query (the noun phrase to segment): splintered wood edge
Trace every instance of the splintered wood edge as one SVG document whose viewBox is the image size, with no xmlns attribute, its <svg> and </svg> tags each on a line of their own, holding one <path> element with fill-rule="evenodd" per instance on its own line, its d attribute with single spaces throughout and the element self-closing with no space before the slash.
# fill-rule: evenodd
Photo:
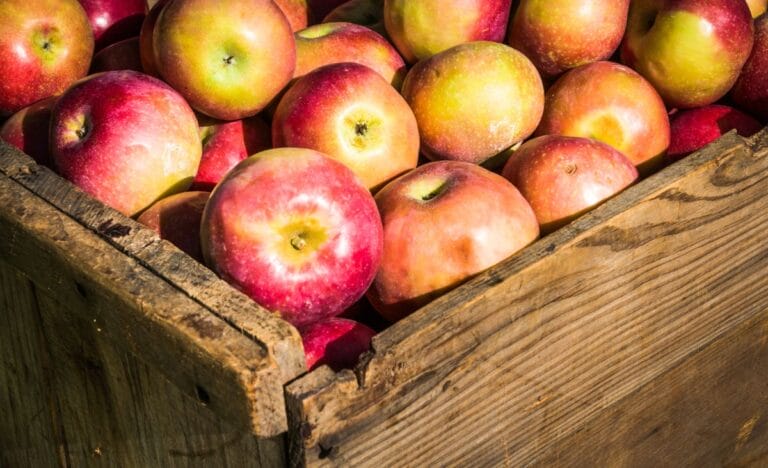
<svg viewBox="0 0 768 468">
<path fill-rule="evenodd" d="M 95 280 L 93 287 L 110 291 L 127 302 L 120 303 L 124 310 L 128 307 L 135 316 L 120 319 L 138 323 L 135 334 L 110 336 L 114 341 L 165 373 L 175 383 L 237 424 L 244 425 L 257 435 L 274 436 L 287 430 L 282 385 L 305 370 L 301 340 L 295 328 L 264 310 L 219 279 L 210 271 L 165 241 L 161 241 L 153 232 L 88 196 L 47 169 L 34 163 L 31 159 L 0 141 L 0 179 L 7 188 L 3 195 L 9 197 L 15 192 L 15 202 L 7 201 L 0 210 L 5 225 L 17 223 L 21 216 L 32 216 L 21 204 L 34 205 L 39 212 L 34 214 L 40 221 L 34 229 L 23 223 L 3 233 L 11 239 L 4 242 L 25 242 L 28 235 L 61 268 L 76 267 L 75 274 L 86 281 Z M 169 304 L 178 302 L 184 305 L 177 316 L 162 316 L 146 304 L 143 298 L 132 298 L 129 284 L 117 277 L 89 278 L 85 273 L 96 274 L 86 266 L 95 258 L 81 258 L 79 265 L 61 264 L 57 233 L 42 224 L 46 220 L 67 224 L 70 231 L 79 231 L 77 238 L 68 248 L 74 256 L 81 244 L 117 264 L 134 262 L 145 278 L 168 297 Z M 209 390 L 191 383 L 195 365 L 157 359 L 166 345 L 188 348 L 190 356 L 203 356 L 202 366 L 224 366 L 219 372 L 229 372 L 230 377 L 224 383 L 208 382 L 211 388 L 229 385 L 233 377 L 237 379 L 241 394 L 249 400 L 232 405 L 239 395 L 224 396 L 234 389 L 215 395 L 220 401 L 210 402 Z M 23 267 L 24 258 L 8 255 L 13 265 L 39 281 L 47 272 Z M 209 336 L 212 329 L 221 336 Z"/>
<path fill-rule="evenodd" d="M 718 166 L 735 153 L 746 148 L 765 147 L 768 142 L 768 131 L 764 130 L 747 141 L 732 131 L 705 148 L 639 182 L 568 225 L 541 239 L 525 249 L 482 273 L 456 289 L 438 298 L 418 311 L 391 326 L 373 338 L 371 350 L 362 357 L 354 372 L 345 371 L 334 375 L 326 369 L 311 372 L 288 385 L 286 391 L 290 425 L 294 427 L 306 426 L 307 432 L 315 426 L 323 406 L 371 386 L 383 385 L 387 388 L 393 389 L 430 372 L 424 360 L 402 355 L 404 351 L 418 349 L 413 347 L 444 327 L 467 308 L 504 289 L 506 283 L 544 258 L 553 255 L 564 248 L 572 247 L 593 233 L 593 229 L 624 213 L 627 209 L 640 204 L 667 189 L 670 184 Z M 317 442 L 317 438 L 294 430 L 290 442 L 292 464 L 299 465 L 306 462 L 304 448 Z"/>
</svg>

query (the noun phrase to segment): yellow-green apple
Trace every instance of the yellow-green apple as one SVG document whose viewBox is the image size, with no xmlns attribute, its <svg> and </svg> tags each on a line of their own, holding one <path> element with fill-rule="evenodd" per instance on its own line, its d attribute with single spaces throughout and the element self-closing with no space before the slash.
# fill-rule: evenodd
<svg viewBox="0 0 768 468">
<path fill-rule="evenodd" d="M 93 31 L 96 51 L 112 43 L 138 35 L 146 12 L 146 5 L 145 0 L 79 0 L 87 15 Z"/>
<path fill-rule="evenodd" d="M 274 147 L 294 146 L 314 149 L 324 153 L 346 165 L 356 174 L 369 189 L 375 190 L 387 181 L 417 165 L 419 153 L 419 135 L 416 120 L 410 108 L 401 95 L 377 73 L 370 68 L 356 63 L 340 63 L 323 66 L 309 73 L 295 82 L 280 100 L 272 121 L 272 142 Z"/>
<path fill-rule="evenodd" d="M 626 33 L 621 48 L 621 61 L 636 70 L 651 82 L 660 94 L 669 108 L 688 108 L 711 104 L 725 95 L 735 82 L 750 52 L 753 42 L 753 23 L 749 9 L 744 0 L 637 0 L 631 2 Z"/>
<path fill-rule="evenodd" d="M 51 110 L 58 96 L 52 96 L 36 102 L 18 111 L 9 117 L 0 127 L 0 138 L 21 150 L 31 157 L 39 164 L 53 168 L 53 163 L 50 154 L 49 143 Z"/>
<path fill-rule="evenodd" d="M 610 145 L 624 153 L 643 174 L 653 172 L 663 163 L 670 136 L 668 113 L 660 96 L 651 84 L 635 71 L 621 64 L 605 61 L 601 61 L 581 66 L 566 72 L 547 90 L 543 117 L 535 135 L 556 134 L 597 139 Z"/>
<path fill-rule="evenodd" d="M 348 22 L 361 25 L 370 28 L 385 37 L 387 36 L 386 29 L 384 24 L 383 11 L 384 0 L 349 0 L 337 7 L 325 16 L 322 22 Z"/>
<path fill-rule="evenodd" d="M 366 27 L 350 23 L 334 22 L 314 25 L 296 33 L 296 67 L 294 73 L 294 78 L 300 77 L 321 66 L 333 63 L 353 62 L 368 66 L 379 74 L 396 88 L 399 89 L 406 72 L 405 62 L 394 47 L 379 34 Z"/>
<path fill-rule="evenodd" d="M 290 24 L 292 31 L 298 31 L 305 28 L 309 25 L 309 19 L 310 15 L 307 0 L 273 0 L 281 10 Z"/>
<path fill-rule="evenodd" d="M 202 251 L 200 244 L 200 227 L 202 214 L 210 194 L 205 191 L 187 191 L 170 195 L 159 200 L 146 209 L 137 217 L 137 221 L 152 229 L 163 239 L 167 240 L 199 262 L 203 263 Z"/>
<path fill-rule="evenodd" d="M 460 44 L 476 41 L 491 41 L 500 42 L 504 41 L 510 14 L 511 0 L 385 0 L 383 13 L 385 25 L 389 37 L 408 63 L 413 63 Z"/>
<path fill-rule="evenodd" d="M 157 20 L 162 9 L 170 0 L 160 0 L 151 6 L 143 21 L 140 29 L 139 38 L 140 56 L 142 67 L 144 72 L 153 76 L 160 76 L 155 63 L 153 40 L 154 30 Z"/>
<path fill-rule="evenodd" d="M 304 148 L 276 148 L 257 153 L 238 164 L 215 188 L 203 214 L 201 237 L 203 253 L 206 263 L 225 280 L 266 308 L 280 314 L 282 318 L 299 327 L 340 314 L 360 298 L 371 283 L 380 262 L 382 251 L 382 224 L 372 195 L 349 168 L 319 152 Z"/>
<path fill-rule="evenodd" d="M 73 83 L 87 74 L 94 49 L 93 33 L 84 10 L 77 0 L 2 0 L 0 4 L 0 54 L 2 61 L 0 68 L 0 118 L 8 116 L 41 99 L 60 94 Z"/>
<path fill-rule="evenodd" d="M 217 0 L 171 0 L 161 9 L 152 33 L 155 64 L 162 78 L 181 93 L 194 109 L 212 117 L 224 120 L 235 120 L 254 115 L 264 108 L 291 79 L 295 65 L 295 41 L 290 25 L 281 10 L 270 0 L 228 0 L 225 5 Z"/>
<path fill-rule="evenodd" d="M 327 365 L 336 371 L 353 368 L 357 362 L 360 355 L 370 349 L 371 338 L 376 334 L 374 330 L 363 324 L 350 319 L 339 317 L 333 317 L 307 325 L 300 329 L 306 360 L 307 369 L 311 370 L 323 365 Z"/>
<path fill-rule="evenodd" d="M 765 13 L 768 6 L 768 0 L 745 0 L 748 6 L 752 15 L 753 19 L 755 19 Z"/>
<path fill-rule="evenodd" d="M 56 168 L 61 175 L 91 195 L 128 216 L 134 216 L 162 197 L 188 189 L 201 158 L 201 146 L 195 114 L 183 98 L 167 84 L 146 74 L 128 70 L 120 70 L 96 74 L 78 82 L 61 95 L 54 106 L 51 118 L 51 152 Z"/>
<path fill-rule="evenodd" d="M 768 121 L 768 15 L 763 15 L 754 21 L 755 29 L 755 37 L 753 49 L 740 75 L 731 90 L 730 97 L 738 108 L 756 116 L 764 122 Z"/>
<path fill-rule="evenodd" d="M 530 204 L 541 227 L 542 233 L 550 233 L 623 190 L 638 178 L 638 171 L 629 159 L 615 148 L 594 139 L 556 135 L 545 135 L 528 140 L 508 159 L 501 174 L 516 186 Z"/>
<path fill-rule="evenodd" d="M 617 49 L 624 35 L 630 0 L 564 0 L 556 2 L 549 0 L 520 0 L 510 24 L 507 41 L 511 46 L 525 54 L 534 64 L 546 81 L 570 69 L 589 63 L 610 58 Z"/>
<path fill-rule="evenodd" d="M 211 191 L 214 187 L 225 175 L 231 169 L 249 156 L 267 149 L 271 148 L 271 128 L 260 115 L 233 121 L 221 121 L 200 115 L 198 117 L 203 148 L 200 164 L 190 189 Z"/>
<path fill-rule="evenodd" d="M 536 129 L 544 107 L 544 90 L 541 78 L 531 61 L 518 51 L 504 44 L 486 41 L 478 41 L 452 47 L 418 63 L 409 71 L 403 83 L 402 94 L 413 110 L 418 123 L 423 154 L 431 160 L 446 159 L 482 163 L 529 136 Z"/>
<path fill-rule="evenodd" d="M 141 61 L 139 36 L 134 37 L 118 41 L 108 45 L 94 54 L 91 64 L 90 73 L 95 73 L 114 70 L 132 70 L 140 72 L 144 71 Z"/>
<path fill-rule="evenodd" d="M 717 104 L 713 104 L 701 107 L 679 111 L 673 114 L 670 119 L 671 135 L 671 140 L 667 155 L 672 162 L 678 160 L 705 146 L 730 131 L 735 129 L 739 135 L 746 137 L 751 136 L 762 128 L 762 124 L 753 117 L 730 106 Z"/>
<path fill-rule="evenodd" d="M 375 195 L 384 228 L 384 252 L 380 268 L 366 296 L 383 317 L 392 322 L 397 321 L 442 294 L 464 282 L 471 277 L 503 260 L 533 242 L 539 236 L 539 227 L 533 210 L 514 185 L 498 174 L 475 164 L 461 161 L 436 161 L 421 165 L 389 183 Z"/>
</svg>

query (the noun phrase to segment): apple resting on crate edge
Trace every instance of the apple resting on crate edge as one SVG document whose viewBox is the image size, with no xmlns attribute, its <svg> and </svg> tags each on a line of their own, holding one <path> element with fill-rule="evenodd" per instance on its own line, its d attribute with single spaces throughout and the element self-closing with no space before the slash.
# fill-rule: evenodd
<svg viewBox="0 0 768 468">
<path fill-rule="evenodd" d="M 242 291 L 264 307 L 278 313 L 286 320 L 298 327 L 340 314 L 362 296 L 376 274 L 382 256 L 382 224 L 372 195 L 352 171 L 341 163 L 319 152 L 304 148 L 276 148 L 259 153 L 239 163 L 215 188 L 203 214 L 201 237 L 204 257 L 208 266 L 226 281 Z"/>
<path fill-rule="evenodd" d="M 502 176 L 475 164 L 461 161 L 438 161 L 422 165 L 390 182 L 375 195 L 384 227 L 384 253 L 379 270 L 367 296 L 374 308 L 390 322 L 399 320 L 438 296 L 457 286 L 476 274 L 496 264 L 533 242 L 539 236 L 539 227 L 533 210 L 517 189 Z"/>
<path fill-rule="evenodd" d="M 199 262 L 204 263 L 200 242 L 200 226 L 203 212 L 210 194 L 205 191 L 187 191 L 168 196 L 156 202 L 138 216 L 136 220 L 155 231 L 161 238 L 167 240 Z"/>
<path fill-rule="evenodd" d="M 755 39 L 752 51 L 736 82 L 730 92 L 730 97 L 738 108 L 755 116 L 765 124 L 768 120 L 768 13 L 755 20 Z"/>
<path fill-rule="evenodd" d="M 299 329 L 302 339 L 306 360 L 307 369 L 311 370 L 322 365 L 327 365 L 336 371 L 343 369 L 351 369 L 357 363 L 359 356 L 370 348 L 371 339 L 376 333 L 373 329 L 363 324 L 350 319 L 338 317 L 333 317 L 321 321 L 315 322 Z"/>
</svg>

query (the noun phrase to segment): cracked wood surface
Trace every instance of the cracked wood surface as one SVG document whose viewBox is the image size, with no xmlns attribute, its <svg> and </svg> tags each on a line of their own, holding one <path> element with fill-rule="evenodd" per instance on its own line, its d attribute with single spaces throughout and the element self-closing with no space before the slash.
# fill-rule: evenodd
<svg viewBox="0 0 768 468">
<path fill-rule="evenodd" d="M 292 465 L 329 466 L 451 465 L 514 466 L 551 462 L 553 454 L 566 453 L 570 442 L 600 452 L 609 426 L 596 422 L 626 401 L 625 413 L 640 403 L 630 397 L 654 388 L 655 409 L 676 408 L 684 395 L 667 387 L 650 387 L 666 375 L 671 384 L 696 385 L 671 371 L 704 349 L 729 349 L 725 338 L 744 324 L 765 316 L 768 305 L 768 243 L 763 235 L 768 227 L 768 133 L 764 131 L 748 142 L 733 134 L 654 175 L 379 334 L 374 338 L 372 351 L 355 370 L 334 374 L 326 369 L 310 373 L 287 386 L 288 412 L 292 431 L 288 446 Z M 710 431 L 697 443 L 732 449 L 732 434 L 713 426 L 704 416 L 697 420 L 702 426 L 680 425 L 684 430 L 670 434 L 669 447 L 682 446 L 677 461 L 696 454 L 683 442 L 691 439 L 691 431 Z M 727 374 L 732 365 L 736 376 L 760 373 L 759 362 L 740 358 L 741 348 L 732 350 L 734 360 L 697 360 L 696 372 Z M 734 398 L 750 398 L 756 379 L 734 389 Z M 706 407 L 716 401 L 691 399 L 705 413 L 719 409 Z M 764 392 L 751 408 L 768 413 Z M 623 434 L 629 438 L 633 421 L 624 421 Z"/>
</svg>

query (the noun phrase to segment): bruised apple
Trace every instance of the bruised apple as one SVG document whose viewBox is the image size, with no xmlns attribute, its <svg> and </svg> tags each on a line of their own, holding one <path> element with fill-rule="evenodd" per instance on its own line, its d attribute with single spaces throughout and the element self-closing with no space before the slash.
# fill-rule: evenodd
<svg viewBox="0 0 768 468">
<path fill-rule="evenodd" d="M 515 185 L 530 204 L 544 233 L 550 232 L 567 223 L 579 215 L 591 209 L 633 183 L 639 177 L 636 168 L 625 155 L 608 145 L 593 139 L 555 135 L 547 135 L 528 140 L 508 159 L 501 174 Z"/>
<path fill-rule="evenodd" d="M 438 296 L 457 286 L 476 274 L 492 266 L 533 242 L 539 236 L 539 227 L 533 210 L 517 189 L 503 177 L 480 166 L 462 161 L 437 161 L 422 165 L 389 183 L 375 195 L 384 227 L 384 252 L 380 268 L 367 296 L 374 308 L 390 322 L 399 320 Z"/>
<path fill-rule="evenodd" d="M 159 199 L 188 188 L 200 162 L 201 146 L 195 114 L 183 98 L 167 84 L 146 74 L 128 70 L 103 72 L 80 81 L 65 92 L 54 105 L 51 118 L 51 152 L 56 168 L 61 175 L 91 195 L 128 216 L 134 216 Z"/>
<path fill-rule="evenodd" d="M 242 291 L 264 307 L 279 314 L 296 327 L 338 315 L 361 298 L 373 279 L 381 259 L 382 247 L 382 225 L 373 197 L 352 171 L 342 164 L 319 152 L 303 148 L 278 148 L 264 151 L 248 158 L 236 166 L 215 188 L 203 214 L 201 237 L 204 258 L 207 264 L 226 281 Z"/>
</svg>

